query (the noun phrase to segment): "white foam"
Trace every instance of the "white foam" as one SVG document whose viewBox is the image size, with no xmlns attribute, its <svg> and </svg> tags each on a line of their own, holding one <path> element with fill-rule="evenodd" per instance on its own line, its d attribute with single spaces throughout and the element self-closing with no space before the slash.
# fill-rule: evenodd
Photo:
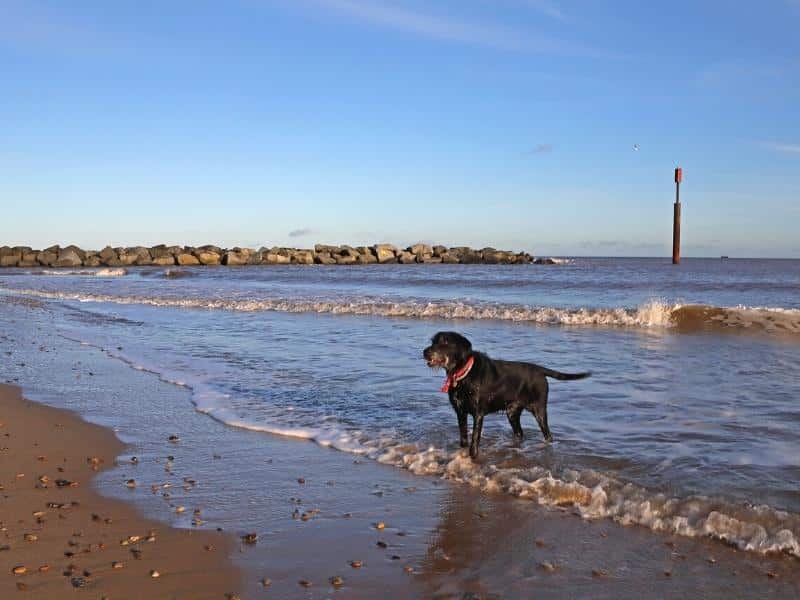
<svg viewBox="0 0 800 600">
<path fill-rule="evenodd" d="M 635 524 L 659 531 L 693 537 L 710 537 L 734 545 L 740 549 L 762 553 L 782 552 L 800 558 L 800 516 L 777 510 L 768 506 L 742 506 L 700 496 L 684 498 L 671 498 L 593 471 L 567 471 L 558 477 L 543 467 L 500 468 L 490 463 L 474 463 L 464 450 L 448 452 L 432 447 L 419 450 L 399 445 L 385 450 L 377 459 L 382 463 L 400 466 L 418 474 L 435 475 L 465 483 L 487 492 L 504 493 L 531 500 L 546 506 L 570 507 L 587 519 L 609 518 L 625 525 Z"/>
<path fill-rule="evenodd" d="M 566 469 L 557 473 L 536 464 L 522 467 L 499 467 L 490 461 L 473 462 L 464 449 L 452 450 L 398 440 L 396 435 L 384 432 L 365 435 L 362 431 L 349 429 L 332 417 L 314 418 L 315 426 L 305 426 L 292 407 L 279 407 L 270 415 L 260 414 L 257 421 L 242 415 L 235 408 L 230 395 L 219 391 L 198 375 L 169 371 L 162 366 L 131 358 L 118 351 L 105 349 L 108 355 L 123 361 L 133 368 L 154 373 L 164 381 L 190 389 L 196 410 L 232 427 L 309 440 L 326 447 L 371 458 L 381 463 L 406 469 L 418 475 L 436 476 L 470 485 L 485 492 L 507 494 L 532 501 L 544 506 L 570 508 L 586 519 L 611 519 L 624 525 L 640 525 L 656 531 L 692 537 L 710 537 L 749 551 L 764 553 L 782 552 L 800 558 L 800 515 L 784 512 L 765 505 L 755 506 L 734 504 L 725 500 L 696 496 L 681 498 L 657 493 L 591 469 L 580 470 Z M 95 344 L 74 340 L 98 348 Z"/>
<path fill-rule="evenodd" d="M 32 272 L 33 274 L 37 274 L 52 276 L 85 276 L 108 277 L 117 277 L 127 275 L 127 270 L 120 268 L 102 268 L 100 269 L 59 270 L 49 270 L 45 269 L 37 272 Z"/>
<path fill-rule="evenodd" d="M 494 320 L 554 325 L 623 327 L 660 329 L 673 327 L 678 324 L 685 328 L 717 327 L 728 330 L 753 331 L 778 334 L 800 334 L 800 309 L 737 306 L 728 308 L 698 305 L 683 305 L 654 300 L 633 308 L 620 307 L 602 308 L 566 308 L 451 301 L 426 302 L 417 300 L 408 300 L 394 302 L 379 298 L 367 298 L 332 300 L 314 300 L 271 298 L 252 300 L 243 300 L 212 298 L 181 298 L 142 296 L 122 296 L 107 294 L 60 292 L 4 287 L 10 293 L 49 299 L 73 301 L 140 305 L 186 309 L 223 310 L 238 312 L 272 311 L 294 313 L 319 313 L 394 317 L 481 320 Z"/>
<path fill-rule="evenodd" d="M 654 300 L 637 308 L 563 308 L 459 302 L 455 301 L 425 302 L 412 300 L 396 302 L 371 298 L 344 300 L 307 300 L 274 298 L 254 300 L 239 300 L 211 298 L 177 298 L 142 296 L 124 296 L 71 292 L 53 292 L 30 289 L 8 289 L 14 293 L 49 299 L 123 304 L 135 304 L 164 307 L 248 312 L 271 311 L 298 313 L 308 312 L 396 317 L 485 320 L 486 319 L 546 324 L 667 327 L 671 325 L 670 314 L 677 306 Z"/>
</svg>

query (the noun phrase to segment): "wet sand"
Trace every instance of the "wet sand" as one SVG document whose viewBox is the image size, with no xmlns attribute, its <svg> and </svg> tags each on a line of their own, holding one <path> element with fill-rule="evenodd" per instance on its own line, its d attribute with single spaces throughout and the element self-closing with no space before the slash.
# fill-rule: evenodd
<svg viewBox="0 0 800 600">
<path fill-rule="evenodd" d="M 225 598 L 238 592 L 241 575 L 227 558 L 234 544 L 228 535 L 209 531 L 177 530 L 143 517 L 126 503 L 100 496 L 92 487 L 94 472 L 113 467 L 116 456 L 125 448 L 112 431 L 86 422 L 69 412 L 33 403 L 22 398 L 19 389 L 0 384 L 0 597 L 64 598 L 80 589 L 93 598 Z"/>
</svg>

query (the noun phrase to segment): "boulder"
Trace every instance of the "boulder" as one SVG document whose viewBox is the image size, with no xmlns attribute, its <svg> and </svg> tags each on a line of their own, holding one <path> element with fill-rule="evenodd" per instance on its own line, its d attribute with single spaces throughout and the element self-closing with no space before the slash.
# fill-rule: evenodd
<svg viewBox="0 0 800 600">
<path fill-rule="evenodd" d="M 536 258 L 533 262 L 538 265 L 554 265 L 557 263 L 551 258 L 547 258 L 539 257 L 541 258 Z"/>
<path fill-rule="evenodd" d="M 433 256 L 438 257 L 442 257 L 445 253 L 449 253 L 447 247 L 440 245 L 435 245 L 437 246 L 433 246 L 432 250 L 433 252 Z"/>
<path fill-rule="evenodd" d="M 124 252 L 120 254 L 119 258 L 119 262 L 124 266 L 128 266 L 132 265 L 136 262 L 137 258 L 137 254 L 131 254 L 124 251 Z"/>
<path fill-rule="evenodd" d="M 148 248 L 141 246 L 136 246 L 128 249 L 128 254 L 134 255 L 135 259 L 133 264 L 141 266 L 144 266 L 152 264 L 152 258 Z"/>
<path fill-rule="evenodd" d="M 310 265 L 314 264 L 314 256 L 312 250 L 297 250 L 293 255 L 291 261 L 297 264 L 301 264 Z"/>
<path fill-rule="evenodd" d="M 458 257 L 460 263 L 465 264 L 478 264 L 483 262 L 483 257 L 481 252 L 469 249 L 461 253 Z"/>
<path fill-rule="evenodd" d="M 70 245 L 60 250 L 59 254 L 59 258 L 64 251 L 70 251 L 78 257 L 81 262 L 85 259 L 86 254 L 84 250 L 79 247 L 75 245 Z"/>
<path fill-rule="evenodd" d="M 192 254 L 186 253 L 181 253 L 176 256 L 176 261 L 178 265 L 183 266 L 195 266 L 201 264 L 198 258 Z"/>
<path fill-rule="evenodd" d="M 37 253 L 33 251 L 29 251 L 27 252 L 23 252 L 19 264 L 20 267 L 34 267 L 38 266 L 37 257 Z"/>
<path fill-rule="evenodd" d="M 152 258 L 152 264 L 158 266 L 173 266 L 176 264 L 174 256 L 168 253 L 164 255 Z"/>
<path fill-rule="evenodd" d="M 357 260 L 356 256 L 348 255 L 343 255 L 335 258 L 335 263 L 339 265 L 350 265 L 355 264 Z"/>
<path fill-rule="evenodd" d="M 383 264 L 391 262 L 396 262 L 397 258 L 396 248 L 392 245 L 388 244 L 378 244 L 373 247 L 376 258 L 379 263 Z"/>
<path fill-rule="evenodd" d="M 455 256 L 449 253 L 445 253 L 440 257 L 443 264 L 457 264 L 460 262 L 458 257 Z"/>
<path fill-rule="evenodd" d="M 378 262 L 378 260 L 375 256 L 370 253 L 366 254 L 359 254 L 356 258 L 358 264 L 374 264 Z"/>
<path fill-rule="evenodd" d="M 486 248 L 482 250 L 481 254 L 483 262 L 487 264 L 506 264 L 510 262 L 510 253 L 504 251 L 500 251 L 490 248 Z"/>
<path fill-rule="evenodd" d="M 292 261 L 290 257 L 273 251 L 270 251 L 265 254 L 261 264 L 266 264 L 277 265 L 288 264 Z"/>
<path fill-rule="evenodd" d="M 249 258 L 249 254 L 244 253 L 240 251 L 231 250 L 224 254 L 222 260 L 222 264 L 229 266 L 241 266 L 247 264 Z"/>
<path fill-rule="evenodd" d="M 219 265 L 221 261 L 221 255 L 217 252 L 202 250 L 196 250 L 194 255 L 195 255 L 199 263 L 203 265 Z"/>
<path fill-rule="evenodd" d="M 398 257 L 398 261 L 402 264 L 411 264 L 417 262 L 416 255 L 410 253 L 406 251 L 401 251 Z"/>
<path fill-rule="evenodd" d="M 420 262 L 424 263 L 425 264 L 440 264 L 443 262 L 441 257 L 436 257 L 428 255 L 427 254 Z"/>
<path fill-rule="evenodd" d="M 318 254 L 325 253 L 330 255 L 337 254 L 341 254 L 342 248 L 339 246 L 330 245 L 322 244 L 316 244 L 314 247 L 314 252 Z"/>
<path fill-rule="evenodd" d="M 102 265 L 110 267 L 119 267 L 124 265 L 123 261 L 121 260 L 118 251 L 108 246 L 98 253 L 99 258 Z"/>
<path fill-rule="evenodd" d="M 347 245 L 343 245 L 340 250 L 339 255 L 342 256 L 351 257 L 355 259 L 360 253 L 359 251 L 352 247 Z"/>
<path fill-rule="evenodd" d="M 59 252 L 58 258 L 55 262 L 54 267 L 69 267 L 73 268 L 82 266 L 82 259 L 74 249 L 70 248 L 66 248 Z"/>
<path fill-rule="evenodd" d="M 22 259 L 22 251 L 14 249 L 7 246 L 4 246 L 0 248 L 0 267 L 16 267 Z"/>
<path fill-rule="evenodd" d="M 85 267 L 99 267 L 101 264 L 101 260 L 99 256 L 95 254 L 87 255 L 88 256 L 84 259 L 83 263 Z"/>
<path fill-rule="evenodd" d="M 162 244 L 149 248 L 149 252 L 153 259 L 165 258 L 173 256 L 166 246 Z M 154 265 L 159 263 L 155 263 L 154 259 Z"/>
<path fill-rule="evenodd" d="M 432 247 L 426 244 L 418 243 L 408 248 L 407 251 L 413 254 L 418 255 L 426 255 L 424 254 L 432 255 L 433 251 Z"/>
<path fill-rule="evenodd" d="M 48 251 L 43 251 L 36 254 L 36 260 L 40 265 L 45 266 L 52 267 L 55 263 L 58 257 L 57 253 Z"/>
</svg>

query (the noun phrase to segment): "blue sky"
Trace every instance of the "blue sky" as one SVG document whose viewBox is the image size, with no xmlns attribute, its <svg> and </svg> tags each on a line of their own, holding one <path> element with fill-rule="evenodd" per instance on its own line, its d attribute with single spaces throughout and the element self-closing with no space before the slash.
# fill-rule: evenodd
<svg viewBox="0 0 800 600">
<path fill-rule="evenodd" d="M 651 2 L 583 0 L 276 0 L 42 1 L 0 0 L 0 244 L 76 243 L 87 246 L 169 243 L 309 246 L 313 243 L 432 242 L 524 249 L 543 255 L 668 255 L 671 246 L 672 168 L 683 166 L 684 255 L 800 256 L 800 0 Z"/>
</svg>

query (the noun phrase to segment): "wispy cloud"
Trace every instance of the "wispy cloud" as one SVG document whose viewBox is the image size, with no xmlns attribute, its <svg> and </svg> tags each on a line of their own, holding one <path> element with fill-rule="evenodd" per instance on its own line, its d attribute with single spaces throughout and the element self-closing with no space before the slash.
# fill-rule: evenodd
<svg viewBox="0 0 800 600">
<path fill-rule="evenodd" d="M 554 145 L 549 143 L 542 143 L 537 145 L 527 153 L 532 155 L 549 153 L 554 150 Z"/>
<path fill-rule="evenodd" d="M 548 0 L 520 0 L 521 2 L 544 15 L 560 21 L 565 21 L 565 15 L 556 3 Z M 786 0 L 791 2 L 793 0 Z M 795 0 L 799 2 L 800 0 Z"/>
<path fill-rule="evenodd" d="M 134 46 L 117 34 L 113 34 L 70 17 L 68 11 L 59 11 L 53 8 L 46 8 L 39 3 L 27 2 L 16 0 L 0 0 L 0 47 L 6 47 L 25 52 L 56 52 L 60 55 L 71 55 L 101 57 L 128 55 Z"/>
<path fill-rule="evenodd" d="M 374 1 L 338 0 L 304 0 L 308 4 L 368 25 L 407 33 L 435 40 L 503 50 L 550 53 L 554 54 L 598 58 L 612 58 L 620 55 L 563 39 L 550 37 L 494 25 L 471 22 Z M 533 5 L 540 5 L 540 10 L 547 5 L 553 15 L 561 13 L 549 3 L 533 1 Z"/>
<path fill-rule="evenodd" d="M 794 154 L 800 154 L 800 144 L 792 144 L 773 142 L 760 142 L 759 145 L 765 148 L 772 150 L 776 152 Z"/>
<path fill-rule="evenodd" d="M 298 237 L 303 237 L 317 233 L 316 231 L 310 228 L 303 228 L 299 229 L 293 230 L 288 233 L 288 236 L 293 238 Z"/>
</svg>

